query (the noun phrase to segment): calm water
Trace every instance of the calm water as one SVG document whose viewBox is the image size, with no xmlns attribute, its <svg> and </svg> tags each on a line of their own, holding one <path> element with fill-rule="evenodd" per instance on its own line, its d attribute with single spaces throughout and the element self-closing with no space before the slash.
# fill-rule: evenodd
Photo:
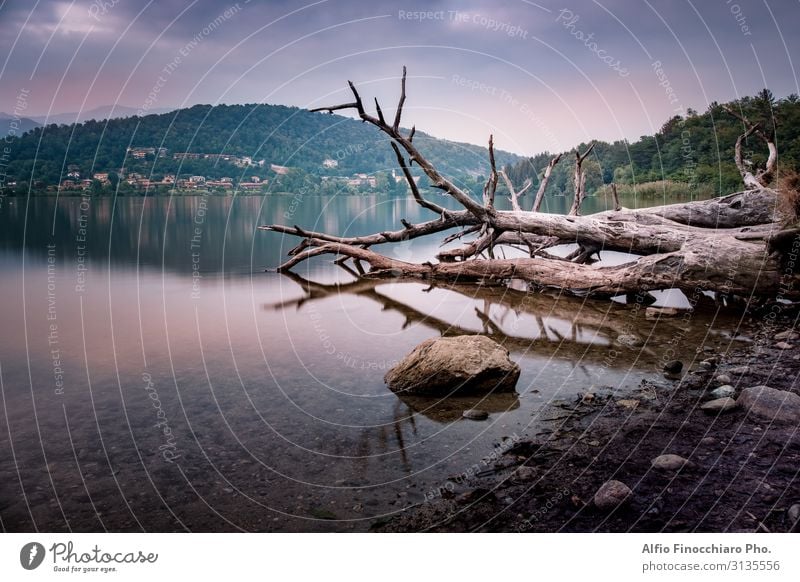
<svg viewBox="0 0 800 582">
<path fill-rule="evenodd" d="M 0 214 L 0 373 L 3 413 L 0 418 L 0 520 L 6 530 L 366 530 L 375 519 L 424 501 L 426 494 L 492 453 L 503 440 L 558 429 L 543 406 L 593 388 L 611 387 L 621 394 L 654 377 L 666 345 L 675 344 L 676 356 L 690 364 L 702 342 L 726 343 L 738 320 L 715 313 L 697 313 L 689 323 L 664 319 L 657 325 L 617 304 L 507 290 L 452 286 L 432 289 L 417 282 L 359 282 L 323 257 L 300 267 L 294 277 L 263 271 L 278 264 L 295 241 L 255 229 L 260 223 L 279 222 L 340 233 L 366 233 L 428 218 L 411 202 L 380 197 L 306 198 L 274 197 L 237 198 L 65 199 L 5 199 Z M 505 343 L 522 369 L 517 395 L 469 401 L 398 398 L 381 380 L 386 369 L 426 338 L 455 333 L 486 333 Z M 424 259 L 438 251 L 435 236 L 386 249 L 399 258 Z M 647 347 L 609 358 L 609 346 L 621 331 L 632 331 L 647 339 Z M 475 405 L 492 412 L 487 422 L 460 421 L 461 411 Z M 564 211 L 568 199 L 550 201 L 552 211 Z M 602 200 L 588 199 L 589 208 L 597 210 Z"/>
</svg>

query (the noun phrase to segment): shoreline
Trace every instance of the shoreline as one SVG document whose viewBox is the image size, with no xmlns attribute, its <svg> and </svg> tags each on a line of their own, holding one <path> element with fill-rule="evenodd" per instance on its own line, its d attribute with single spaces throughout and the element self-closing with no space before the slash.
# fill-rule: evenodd
<svg viewBox="0 0 800 582">
<path fill-rule="evenodd" d="M 371 531 L 390 532 L 786 532 L 800 529 L 795 514 L 800 503 L 800 413 L 790 421 L 774 422 L 740 406 L 730 411 L 709 413 L 699 407 L 712 399 L 710 392 L 724 384 L 733 387 L 737 398 L 745 388 L 763 385 L 800 395 L 800 333 L 794 334 L 800 306 L 776 304 L 749 312 L 753 343 L 711 351 L 705 347 L 697 359 L 703 361 L 675 376 L 664 374 L 664 382 L 644 381 L 634 393 L 619 398 L 612 389 L 586 393 L 571 403 L 551 403 L 552 410 L 559 415 L 560 425 L 550 434 L 527 435 L 506 451 L 488 472 L 388 521 L 375 524 Z M 600 487 L 609 480 L 619 480 L 633 490 L 626 502 L 613 509 L 600 510 L 592 500 Z M 662 455 L 678 455 L 687 462 L 680 468 L 653 468 L 653 460 Z M 774 313 L 777 305 L 781 315 L 767 322 L 767 313 Z"/>
</svg>

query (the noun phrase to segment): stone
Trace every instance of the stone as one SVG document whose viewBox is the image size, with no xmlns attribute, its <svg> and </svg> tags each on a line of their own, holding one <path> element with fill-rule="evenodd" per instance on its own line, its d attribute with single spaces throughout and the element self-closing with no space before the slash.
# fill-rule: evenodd
<svg viewBox="0 0 800 582">
<path fill-rule="evenodd" d="M 727 397 L 733 397 L 735 393 L 735 388 L 731 385 L 727 384 L 717 388 L 713 390 L 709 393 L 714 399 L 719 399 Z"/>
<path fill-rule="evenodd" d="M 631 410 L 635 409 L 639 406 L 640 402 L 639 400 L 631 399 L 622 399 L 617 401 L 617 405 L 618 405 Z"/>
<path fill-rule="evenodd" d="M 520 375 L 520 366 L 509 359 L 509 351 L 489 337 L 478 335 L 466 335 L 451 337 L 437 337 L 422 342 L 385 375 L 384 380 L 392 391 L 421 395 L 440 396 L 474 394 L 484 394 L 492 392 L 513 392 Z"/>
<path fill-rule="evenodd" d="M 631 490 L 628 486 L 621 482 L 616 480 L 610 480 L 603 484 L 594 495 L 593 502 L 598 509 L 605 511 L 613 510 L 627 502 L 632 494 Z"/>
<path fill-rule="evenodd" d="M 620 334 L 616 339 L 617 343 L 630 348 L 643 346 L 644 344 L 642 339 L 636 335 L 632 334 Z"/>
<path fill-rule="evenodd" d="M 780 341 L 786 340 L 791 341 L 795 341 L 800 339 L 800 334 L 792 330 L 787 330 L 782 332 L 778 333 L 773 336 L 775 340 Z"/>
<path fill-rule="evenodd" d="M 526 466 L 521 466 L 515 470 L 513 476 L 516 481 L 530 481 L 536 478 L 536 471 L 534 468 Z"/>
<path fill-rule="evenodd" d="M 704 403 L 699 407 L 705 412 L 711 414 L 724 413 L 732 411 L 738 407 L 737 401 L 730 397 L 722 397 Z"/>
<path fill-rule="evenodd" d="M 735 375 L 749 375 L 751 371 L 750 367 L 748 366 L 737 366 L 739 367 L 730 368 L 729 373 Z"/>
<path fill-rule="evenodd" d="M 791 349 L 794 347 L 792 345 L 786 342 L 777 342 L 774 347 L 779 348 L 777 349 L 786 350 Z"/>
<path fill-rule="evenodd" d="M 681 312 L 679 309 L 672 307 L 647 307 L 645 311 L 645 315 L 648 320 L 658 319 L 662 317 L 672 317 L 676 316 Z"/>
<path fill-rule="evenodd" d="M 683 363 L 678 360 L 673 360 L 664 364 L 663 371 L 669 373 L 674 374 L 678 374 L 682 371 L 683 367 Z"/>
<path fill-rule="evenodd" d="M 761 385 L 745 388 L 737 399 L 737 404 L 743 408 L 750 414 L 768 421 L 800 423 L 800 396 L 793 393 L 772 388 L 767 386 Z"/>
<path fill-rule="evenodd" d="M 787 514 L 790 526 L 797 526 L 800 521 L 800 503 L 795 503 L 788 509 Z"/>
<path fill-rule="evenodd" d="M 678 455 L 672 454 L 665 454 L 654 458 L 651 462 L 651 466 L 655 469 L 670 471 L 676 471 L 686 466 L 688 462 L 688 460 Z"/>
<path fill-rule="evenodd" d="M 700 442 L 701 445 L 709 446 L 713 445 L 717 443 L 717 439 L 715 437 L 707 436 L 709 437 L 704 437 Z"/>
<path fill-rule="evenodd" d="M 469 409 L 462 412 L 462 417 L 467 419 L 479 421 L 485 420 L 489 417 L 489 413 L 486 411 L 478 409 Z"/>
<path fill-rule="evenodd" d="M 731 384 L 732 381 L 730 376 L 729 376 L 725 374 L 720 374 L 714 379 L 721 385 L 726 385 Z"/>
</svg>

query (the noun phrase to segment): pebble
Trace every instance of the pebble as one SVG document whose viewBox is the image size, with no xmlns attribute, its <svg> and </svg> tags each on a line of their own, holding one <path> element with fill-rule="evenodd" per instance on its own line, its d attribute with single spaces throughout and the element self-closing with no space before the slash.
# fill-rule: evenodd
<svg viewBox="0 0 800 582">
<path fill-rule="evenodd" d="M 677 374 L 681 372 L 683 368 L 683 363 L 678 360 L 673 360 L 666 363 L 663 368 L 664 372 L 675 374 Z"/>
<path fill-rule="evenodd" d="M 595 494 L 593 500 L 596 507 L 601 510 L 606 511 L 612 510 L 624 504 L 629 499 L 632 494 L 631 490 L 628 486 L 621 482 L 616 480 L 610 480 L 602 485 Z"/>
<path fill-rule="evenodd" d="M 750 374 L 751 371 L 749 366 L 739 366 L 733 368 L 729 370 L 730 373 L 736 375 L 746 375 Z"/>
<path fill-rule="evenodd" d="M 635 409 L 639 406 L 640 402 L 639 400 L 631 399 L 624 399 L 616 401 L 618 405 L 631 410 Z"/>
<path fill-rule="evenodd" d="M 532 480 L 536 478 L 536 471 L 534 468 L 526 466 L 522 466 L 517 468 L 513 475 L 515 480 L 520 481 L 528 481 Z"/>
<path fill-rule="evenodd" d="M 462 414 L 463 418 L 479 421 L 486 420 L 489 416 L 488 412 L 478 409 L 467 409 Z"/>
<path fill-rule="evenodd" d="M 779 342 L 775 344 L 775 347 L 779 349 L 784 350 L 792 349 L 793 346 L 791 344 L 784 342 Z"/>
<path fill-rule="evenodd" d="M 735 393 L 735 389 L 732 385 L 726 384 L 711 391 L 710 394 L 713 398 L 718 399 L 728 397 L 732 397 Z"/>
<path fill-rule="evenodd" d="M 678 455 L 672 454 L 664 454 L 666 455 L 661 455 L 655 458 L 651 461 L 651 466 L 656 469 L 671 471 L 676 471 L 687 465 L 688 460 Z"/>
<path fill-rule="evenodd" d="M 701 445 L 705 445 L 707 446 L 716 444 L 717 440 L 715 437 L 709 437 L 704 437 L 700 442 Z"/>
<path fill-rule="evenodd" d="M 644 343 L 641 338 L 633 334 L 622 334 L 617 337 L 617 342 L 627 347 L 638 347 L 644 345 Z"/>
<path fill-rule="evenodd" d="M 791 525 L 796 525 L 800 520 L 800 503 L 795 503 L 789 508 L 787 512 L 787 516 Z"/>
<path fill-rule="evenodd" d="M 724 398 L 719 398 L 706 402 L 700 406 L 701 410 L 710 414 L 729 412 L 737 408 L 737 401 L 730 397 L 722 397 Z"/>
<path fill-rule="evenodd" d="M 731 377 L 725 374 L 721 374 L 716 377 L 716 381 L 721 385 L 726 385 L 731 384 Z"/>
<path fill-rule="evenodd" d="M 672 307 L 648 307 L 645 311 L 645 315 L 647 320 L 659 319 L 661 317 L 673 317 L 677 315 L 681 312 L 679 309 Z"/>
<path fill-rule="evenodd" d="M 791 330 L 787 330 L 774 335 L 774 339 L 779 341 L 783 340 L 794 341 L 800 338 L 800 334 Z"/>
</svg>

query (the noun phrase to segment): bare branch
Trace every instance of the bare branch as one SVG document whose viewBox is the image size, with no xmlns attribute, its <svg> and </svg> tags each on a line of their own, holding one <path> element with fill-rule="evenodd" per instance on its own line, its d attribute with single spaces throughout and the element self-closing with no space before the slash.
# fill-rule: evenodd
<svg viewBox="0 0 800 582">
<path fill-rule="evenodd" d="M 446 214 L 447 210 L 444 208 L 428 201 L 423 198 L 420 193 L 417 185 L 404 158 L 396 144 L 392 141 L 391 145 L 397 157 L 398 162 L 409 186 L 413 197 L 418 204 L 423 207 L 431 210 L 443 216 Z"/>
<path fill-rule="evenodd" d="M 401 120 L 402 110 L 405 102 L 406 96 L 406 68 L 407 67 L 403 66 L 403 71 L 401 83 L 401 94 L 397 108 L 395 118 L 393 124 L 393 130 L 398 133 Z M 409 137 L 409 141 L 412 139 Z"/>
<path fill-rule="evenodd" d="M 519 192 L 515 191 L 514 187 L 504 170 L 500 170 L 499 174 L 503 179 L 509 192 L 513 211 L 523 211 L 519 203 L 519 199 L 532 185 L 530 178 L 526 180 L 522 188 Z"/>
<path fill-rule="evenodd" d="M 493 136 L 490 135 L 488 147 L 490 166 L 490 175 L 484 187 L 483 196 L 484 205 L 488 208 L 493 208 L 498 179 L 498 174 L 496 167 L 494 151 Z"/>
<path fill-rule="evenodd" d="M 612 183 L 611 186 L 612 194 L 614 202 L 614 211 L 617 212 L 621 211 L 622 207 L 619 198 L 616 183 Z"/>
<path fill-rule="evenodd" d="M 777 148 L 773 139 L 763 131 L 758 123 L 753 124 L 742 114 L 724 104 L 723 109 L 728 113 L 742 122 L 745 127 L 745 132 L 738 137 L 735 145 L 734 160 L 737 167 L 747 188 L 759 189 L 767 187 L 773 176 L 777 165 Z M 757 135 L 768 147 L 769 155 L 765 168 L 757 171 L 755 175 L 748 169 L 744 161 L 742 151 L 742 143 L 753 134 Z"/>
<path fill-rule="evenodd" d="M 569 216 L 579 216 L 581 204 L 585 195 L 585 174 L 582 170 L 582 164 L 585 159 L 594 148 L 596 142 L 592 142 L 585 152 L 581 154 L 577 151 L 575 152 L 576 158 L 576 162 L 574 174 L 574 197 L 572 205 L 568 213 Z"/>
<path fill-rule="evenodd" d="M 545 190 L 554 167 L 560 160 L 564 153 L 560 153 L 549 161 L 548 165 L 546 168 L 536 195 L 532 209 L 533 212 L 539 212 L 544 196 Z"/>
<path fill-rule="evenodd" d="M 466 193 L 445 177 L 417 150 L 412 141 L 414 130 L 413 128 L 410 137 L 404 137 L 399 130 L 389 125 L 381 118 L 373 117 L 365 112 L 360 95 L 352 82 L 347 81 L 356 101 L 352 105 L 357 111 L 360 119 L 364 122 L 370 123 L 389 136 L 396 143 L 405 150 L 409 158 L 409 163 L 416 162 L 429 178 L 432 186 L 442 190 L 455 199 L 478 219 L 487 222 L 494 210 L 483 206 L 475 201 Z M 330 111 L 332 108 L 324 107 L 316 110 Z M 337 110 L 347 108 L 346 106 L 336 106 Z"/>
</svg>

